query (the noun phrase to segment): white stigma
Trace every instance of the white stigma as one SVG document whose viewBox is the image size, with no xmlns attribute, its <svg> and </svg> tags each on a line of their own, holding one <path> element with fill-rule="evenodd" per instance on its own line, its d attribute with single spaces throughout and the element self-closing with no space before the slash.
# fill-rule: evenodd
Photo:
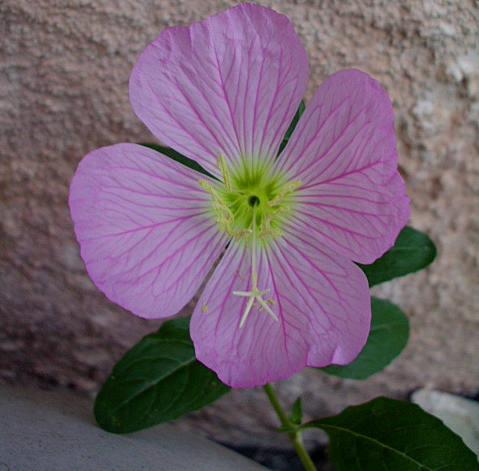
<svg viewBox="0 0 479 471">
<path fill-rule="evenodd" d="M 251 248 L 252 252 L 251 259 L 251 286 L 250 291 L 233 291 L 233 294 L 239 296 L 249 298 L 240 322 L 240 328 L 243 326 L 256 300 L 261 307 L 260 311 L 264 309 L 277 322 L 279 319 L 267 303 L 274 304 L 273 300 L 269 298 L 265 300 L 263 296 L 270 292 L 271 289 L 259 290 L 257 284 L 256 259 L 256 207 L 253 205 L 253 211 L 251 237 L 252 239 Z"/>
</svg>

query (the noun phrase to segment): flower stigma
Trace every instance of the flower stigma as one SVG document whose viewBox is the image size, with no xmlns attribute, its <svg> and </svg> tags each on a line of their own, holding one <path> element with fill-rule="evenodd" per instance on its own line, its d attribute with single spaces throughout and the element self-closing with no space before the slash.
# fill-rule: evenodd
<svg viewBox="0 0 479 471">
<path fill-rule="evenodd" d="M 249 291 L 233 291 L 233 295 L 248 298 L 239 326 L 243 326 L 251 311 L 253 306 L 260 306 L 259 311 L 265 311 L 277 322 L 278 318 L 271 307 L 276 303 L 273 299 L 263 297 L 269 293 L 271 289 L 259 289 L 256 256 L 257 249 L 265 246 L 273 239 L 284 235 L 281 228 L 291 213 L 294 201 L 291 196 L 301 185 L 302 181 L 285 182 L 284 178 L 273 174 L 270 167 L 265 166 L 252 169 L 250 162 L 243 161 L 239 168 L 230 173 L 227 167 L 225 156 L 221 154 L 218 159 L 217 166 L 221 172 L 224 182 L 213 183 L 203 180 L 199 181 L 200 186 L 210 194 L 212 201 L 212 209 L 220 230 L 239 242 L 247 243 L 251 252 L 251 264 L 250 287 Z"/>
<path fill-rule="evenodd" d="M 270 292 L 271 289 L 259 290 L 257 286 L 256 257 L 256 205 L 253 205 L 253 211 L 251 239 L 251 286 L 250 291 L 233 291 L 233 294 L 237 296 L 247 297 L 249 298 L 244 312 L 240 322 L 240 328 L 243 326 L 250 312 L 255 300 L 260 304 L 261 308 L 267 311 L 275 321 L 279 321 L 276 315 L 268 305 L 268 301 L 274 304 L 274 301 L 269 298 L 265 300 L 263 298 L 264 295 Z"/>
</svg>

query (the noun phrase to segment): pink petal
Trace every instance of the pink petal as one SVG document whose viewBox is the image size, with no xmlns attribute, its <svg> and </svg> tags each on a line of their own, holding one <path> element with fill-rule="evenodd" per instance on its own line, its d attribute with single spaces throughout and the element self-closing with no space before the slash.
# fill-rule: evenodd
<svg viewBox="0 0 479 471">
<path fill-rule="evenodd" d="M 226 239 L 219 234 L 216 223 L 209 213 L 209 196 L 198 184 L 199 174 L 150 149 L 132 144 L 120 144 L 90 152 L 81 162 L 71 184 L 69 203 L 82 256 L 89 274 L 96 285 L 112 301 L 142 317 L 151 318 L 162 318 L 175 314 L 193 297 L 226 244 Z"/>
<path fill-rule="evenodd" d="M 308 75 L 308 69 L 306 53 L 290 22 L 286 17 L 266 8 L 251 4 L 242 4 L 188 27 L 172 27 L 165 30 L 146 48 L 132 72 L 130 83 L 130 98 L 135 113 L 161 141 L 190 158 L 195 160 L 212 174 L 218 175 L 217 161 L 222 153 L 230 163 L 242 156 L 252 159 L 273 159 L 305 91 Z"/>
<path fill-rule="evenodd" d="M 345 364 L 353 360 L 365 344 L 370 326 L 370 300 L 367 280 L 361 270 L 349 260 L 333 257 L 329 250 L 320 248 L 309 236 L 299 237 L 287 233 L 286 238 L 279 238 L 267 249 L 258 251 L 258 288 L 272 290 L 265 297 L 271 297 L 275 303 L 270 307 L 280 320 L 276 321 L 265 311 L 254 305 L 243 327 L 239 327 L 247 299 L 232 294 L 233 291 L 249 291 L 251 254 L 241 244 L 235 244 L 228 248 L 226 254 L 208 283 L 193 314 L 190 330 L 198 359 L 216 372 L 222 381 L 234 387 L 251 387 L 289 377 L 306 366 L 325 366 L 332 363 Z"/>
<path fill-rule="evenodd" d="M 348 70 L 333 74 L 321 85 L 306 109 L 286 148 L 280 156 L 278 170 L 289 174 L 292 180 L 301 180 L 303 184 L 298 194 L 297 223 L 302 231 L 314 232 L 318 240 L 336 252 L 360 263 L 371 263 L 393 245 L 398 234 L 409 218 L 409 200 L 405 193 L 404 184 L 397 170 L 397 158 L 392 105 L 386 93 L 375 80 L 360 71 Z"/>
<path fill-rule="evenodd" d="M 307 366 L 321 367 L 331 364 L 348 364 L 357 357 L 366 342 L 369 333 L 371 316 L 370 297 L 368 282 L 363 272 L 352 262 L 331 252 L 325 247 L 320 245 L 308 234 L 295 234 L 287 232 L 285 238 L 279 239 L 276 247 L 271 256 L 271 266 L 275 275 L 282 311 L 293 313 L 289 328 L 299 329 L 301 325 L 306 325 L 305 341 L 308 346 L 307 358 L 306 362 Z"/>
</svg>

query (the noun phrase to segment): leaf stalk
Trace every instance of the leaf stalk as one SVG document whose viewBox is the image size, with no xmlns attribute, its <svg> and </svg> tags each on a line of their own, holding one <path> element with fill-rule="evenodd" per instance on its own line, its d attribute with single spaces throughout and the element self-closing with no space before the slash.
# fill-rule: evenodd
<svg viewBox="0 0 479 471">
<path fill-rule="evenodd" d="M 300 429 L 301 425 L 296 424 L 289 419 L 284 410 L 277 396 L 271 383 L 267 383 L 263 388 L 283 427 L 291 430 L 288 435 L 306 471 L 318 471 L 304 445 L 302 437 L 302 432 Z"/>
</svg>

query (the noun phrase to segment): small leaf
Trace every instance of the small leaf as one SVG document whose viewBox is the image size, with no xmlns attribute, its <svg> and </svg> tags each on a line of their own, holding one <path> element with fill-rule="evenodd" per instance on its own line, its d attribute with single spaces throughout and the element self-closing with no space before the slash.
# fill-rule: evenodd
<svg viewBox="0 0 479 471">
<path fill-rule="evenodd" d="M 423 269 L 429 265 L 435 258 L 437 253 L 435 245 L 427 235 L 413 228 L 406 226 L 400 233 L 393 247 L 380 258 L 370 265 L 358 265 L 366 275 L 368 279 L 370 287 Z"/>
<path fill-rule="evenodd" d="M 212 175 L 204 169 L 195 161 L 186 157 L 174 150 L 170 148 L 153 143 L 140 143 L 139 145 L 150 148 L 168 157 L 177 162 L 212 178 L 217 179 L 216 177 Z"/>
<path fill-rule="evenodd" d="M 302 411 L 301 399 L 299 396 L 294 403 L 291 408 L 291 412 L 289 418 L 290 421 L 297 425 L 300 425 L 302 421 L 303 412 Z"/>
<path fill-rule="evenodd" d="M 284 149 L 301 116 L 304 112 L 306 107 L 305 106 L 304 100 L 302 100 L 292 121 L 285 134 L 282 142 L 279 149 L 277 156 L 279 156 Z"/>
<path fill-rule="evenodd" d="M 297 431 L 297 427 L 293 426 L 295 425 L 290 425 L 284 424 L 286 425 L 281 425 L 281 426 L 276 428 L 275 431 L 278 433 L 289 434 L 293 434 Z"/>
<path fill-rule="evenodd" d="M 331 375 L 349 379 L 364 380 L 382 370 L 395 358 L 399 355 L 406 346 L 409 335 L 409 323 L 407 318 L 403 312 L 395 305 L 389 301 L 378 299 L 373 297 L 371 300 L 372 316 L 370 333 L 366 344 L 363 349 L 355 360 L 346 366 L 333 365 L 320 369 L 324 372 Z"/>
<path fill-rule="evenodd" d="M 194 348 L 189 336 L 189 318 L 180 318 L 165 322 L 157 332 L 147 336 L 125 354 L 123 358 L 116 364 L 97 396 L 94 411 L 97 422 L 105 430 L 116 433 L 129 433 L 182 417 L 215 401 L 231 389 L 222 383 L 214 373 L 196 360 Z"/>
<path fill-rule="evenodd" d="M 330 439 L 328 456 L 338 471 L 400 471 L 479 471 L 479 464 L 476 456 L 464 443 L 462 439 L 444 425 L 442 421 L 425 412 L 415 404 L 381 397 L 361 405 L 347 408 L 337 416 L 313 421 L 303 425 L 302 429 L 311 428 L 319 428 L 328 433 Z"/>
</svg>

